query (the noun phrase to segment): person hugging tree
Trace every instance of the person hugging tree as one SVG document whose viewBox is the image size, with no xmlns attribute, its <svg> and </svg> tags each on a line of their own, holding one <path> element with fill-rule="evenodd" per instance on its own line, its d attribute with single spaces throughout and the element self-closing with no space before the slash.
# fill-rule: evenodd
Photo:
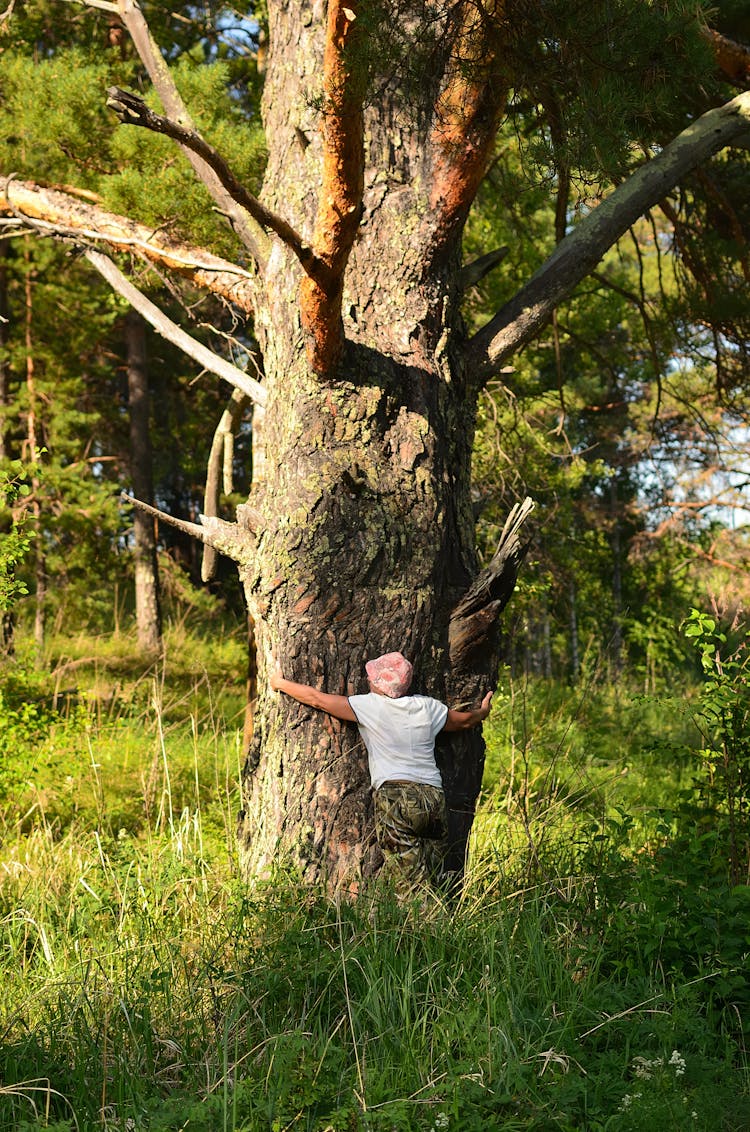
<svg viewBox="0 0 750 1132">
<path fill-rule="evenodd" d="M 368 661 L 365 666 L 370 693 L 349 696 L 335 695 L 285 679 L 278 669 L 271 678 L 271 687 L 308 706 L 357 725 L 368 754 L 369 772 L 373 789 L 376 836 L 384 858 L 383 872 L 391 878 L 400 897 L 440 881 L 447 837 L 447 811 L 440 772 L 435 759 L 435 737 L 442 731 L 460 731 L 479 725 L 489 714 L 493 692 L 487 692 L 479 708 L 467 711 L 456 710 L 429 696 L 409 694 L 414 666 L 399 652 L 392 652 Z"/>
</svg>

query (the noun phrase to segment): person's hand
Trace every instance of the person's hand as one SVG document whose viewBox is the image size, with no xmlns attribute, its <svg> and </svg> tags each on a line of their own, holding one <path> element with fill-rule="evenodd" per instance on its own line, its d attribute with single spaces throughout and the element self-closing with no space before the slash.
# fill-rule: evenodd
<svg viewBox="0 0 750 1132">
<path fill-rule="evenodd" d="M 269 680 L 270 686 L 274 691 L 278 691 L 284 679 L 280 666 L 277 664 L 272 672 Z"/>
<path fill-rule="evenodd" d="M 481 706 L 481 710 L 486 718 L 490 713 L 492 697 L 493 697 L 493 692 L 489 691 L 483 699 Z"/>
</svg>

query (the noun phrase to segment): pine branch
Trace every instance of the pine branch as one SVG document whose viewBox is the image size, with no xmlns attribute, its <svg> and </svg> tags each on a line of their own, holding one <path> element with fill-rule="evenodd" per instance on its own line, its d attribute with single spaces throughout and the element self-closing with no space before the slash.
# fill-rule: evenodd
<svg viewBox="0 0 750 1132">
<path fill-rule="evenodd" d="M 106 281 L 164 338 L 177 347 L 207 370 L 219 376 L 255 403 L 265 405 L 267 396 L 265 388 L 257 381 L 209 349 L 186 333 L 129 281 L 110 258 L 95 250 L 88 249 L 84 254 Z"/>
<path fill-rule="evenodd" d="M 504 361 L 534 337 L 550 318 L 553 311 L 593 269 L 607 251 L 641 215 L 663 200 L 686 175 L 727 145 L 745 143 L 750 133 L 750 94 L 750 90 L 722 106 L 709 111 L 694 122 L 626 180 L 607 198 L 580 221 L 523 288 L 470 340 L 467 351 L 467 370 L 480 385 L 496 373 Z"/>
<path fill-rule="evenodd" d="M 344 334 L 341 312 L 344 273 L 360 223 L 364 185 L 364 80 L 349 57 L 358 34 L 357 19 L 361 0 L 329 0 L 323 71 L 323 154 L 322 177 L 313 243 L 316 258 L 325 265 L 328 275 L 326 279 L 310 273 L 302 282 L 300 301 L 302 325 L 308 336 L 308 356 L 313 369 L 319 373 L 329 372 L 336 364 L 343 350 Z"/>
<path fill-rule="evenodd" d="M 712 47 L 718 68 L 734 85 L 746 89 L 750 83 L 750 48 L 733 40 L 713 29 L 706 27 L 702 29 L 704 36 Z"/>
<path fill-rule="evenodd" d="M 185 149 L 199 156 L 214 173 L 220 183 L 235 203 L 239 204 L 263 229 L 270 229 L 294 252 L 305 271 L 313 278 L 328 282 L 328 272 L 294 228 L 266 207 L 243 187 L 220 154 L 193 129 L 153 112 L 140 97 L 116 87 L 107 89 L 107 106 L 112 109 L 122 123 L 141 127 L 168 137 L 176 141 Z"/>
</svg>

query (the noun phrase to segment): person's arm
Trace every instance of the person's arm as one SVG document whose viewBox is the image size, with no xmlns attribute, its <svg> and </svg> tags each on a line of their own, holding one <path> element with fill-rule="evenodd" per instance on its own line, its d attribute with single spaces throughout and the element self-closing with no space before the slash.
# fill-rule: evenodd
<svg viewBox="0 0 750 1132">
<path fill-rule="evenodd" d="M 270 679 L 270 684 L 273 689 L 281 692 L 306 705 L 322 711 L 344 721 L 356 722 L 356 716 L 346 696 L 328 694 L 308 685 L 298 683 L 285 679 L 280 671 L 275 671 Z"/>
<path fill-rule="evenodd" d="M 467 711 L 449 709 L 443 730 L 449 732 L 466 730 L 478 725 L 489 716 L 493 692 L 488 692 L 483 700 L 480 708 Z"/>
</svg>

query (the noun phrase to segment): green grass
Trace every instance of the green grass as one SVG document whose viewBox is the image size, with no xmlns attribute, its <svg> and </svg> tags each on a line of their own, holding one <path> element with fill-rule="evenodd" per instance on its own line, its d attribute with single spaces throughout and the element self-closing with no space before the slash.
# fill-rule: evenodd
<svg viewBox="0 0 750 1132">
<path fill-rule="evenodd" d="M 465 893 L 452 908 L 403 909 L 377 889 L 353 904 L 337 904 L 286 875 L 249 888 L 238 880 L 233 844 L 242 688 L 225 683 L 226 664 L 242 670 L 229 645 L 215 665 L 205 646 L 184 639 L 173 661 L 122 678 L 121 690 L 101 705 L 101 675 L 122 664 L 117 648 L 78 668 L 78 705 L 47 717 L 41 735 L 16 720 L 17 755 L 6 757 L 0 813 L 0 1132 L 92 1130 L 382 1132 L 493 1129 L 551 1132 L 737 1130 L 750 1127 L 750 1084 L 747 1059 L 749 890 L 728 888 L 720 868 L 720 828 L 680 822 L 678 800 L 687 777 L 669 756 L 669 744 L 687 760 L 682 713 L 598 691 L 581 705 L 571 693 L 539 687 L 499 702 L 491 723 L 486 796 L 478 814 Z M 657 721 L 660 747 L 652 759 L 645 754 Z M 95 645 L 82 640 L 80 656 L 90 655 Z"/>
</svg>

